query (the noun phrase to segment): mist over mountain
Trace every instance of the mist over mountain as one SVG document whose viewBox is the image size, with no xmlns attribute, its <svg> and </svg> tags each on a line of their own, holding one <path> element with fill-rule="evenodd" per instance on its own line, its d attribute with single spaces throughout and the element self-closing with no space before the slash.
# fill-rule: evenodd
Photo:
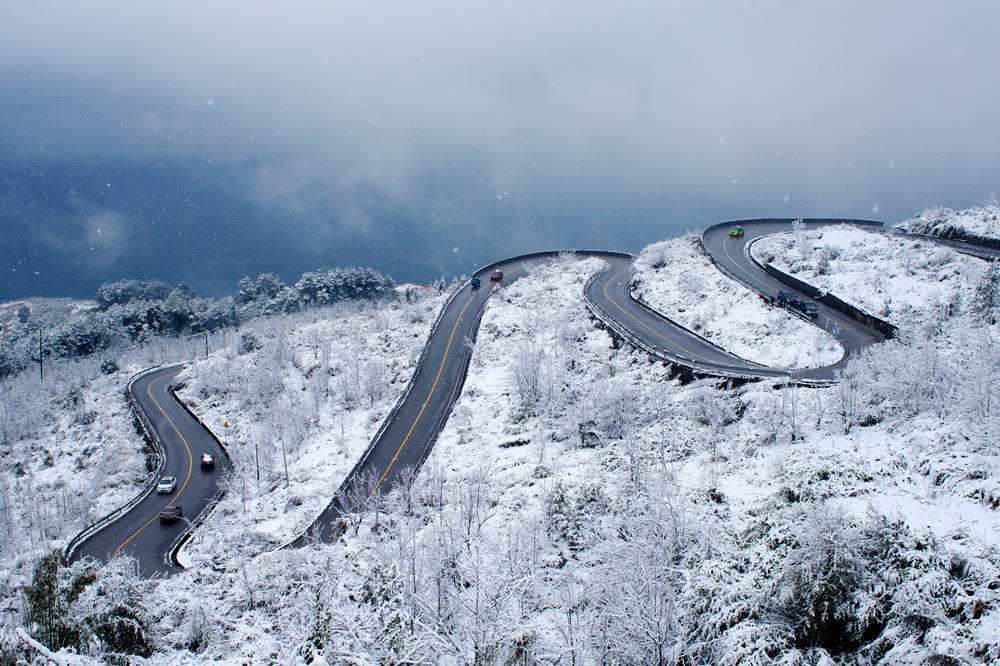
<svg viewBox="0 0 1000 666">
<path fill-rule="evenodd" d="M 239 276 L 270 271 L 289 279 L 320 265 L 371 265 L 405 282 L 461 273 L 502 256 L 539 249 L 585 247 L 637 250 L 651 242 L 717 221 L 757 216 L 837 216 L 900 220 L 932 204 L 961 208 L 981 202 L 999 189 L 1000 167 L 988 148 L 1000 144 L 1000 88 L 993 85 L 1000 46 L 992 33 L 1000 10 L 989 1 L 952 6 L 896 1 L 875 6 L 857 1 L 824 5 L 769 0 L 712 6 L 640 3 L 624 9 L 600 4 L 476 6 L 442 1 L 402 6 L 299 2 L 278 8 L 264 2 L 206 6 L 193 2 L 150 7 L 112 1 L 95 7 L 31 4 L 8 8 L 0 33 L 0 300 L 26 296 L 91 296 L 100 282 L 127 277 L 185 281 L 206 296 L 232 292 Z"/>
</svg>

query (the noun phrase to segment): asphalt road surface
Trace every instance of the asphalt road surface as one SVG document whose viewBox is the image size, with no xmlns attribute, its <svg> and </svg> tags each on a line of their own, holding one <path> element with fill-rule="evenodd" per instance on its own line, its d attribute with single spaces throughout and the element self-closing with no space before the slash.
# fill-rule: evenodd
<svg viewBox="0 0 1000 666">
<path fill-rule="evenodd" d="M 450 298 L 433 329 L 415 374 L 405 395 L 390 415 L 361 460 L 351 472 L 332 501 L 317 518 L 304 535 L 289 545 L 294 547 L 315 539 L 329 541 L 340 535 L 340 516 L 346 508 L 350 510 L 361 507 L 378 492 L 383 492 L 420 466 L 427 456 L 438 433 L 443 426 L 462 388 L 482 312 L 493 290 L 502 286 L 489 280 L 492 270 L 499 269 L 504 272 L 504 284 L 509 284 L 528 273 L 532 265 L 551 260 L 553 253 L 498 263 L 475 274 L 481 281 L 480 289 L 473 289 L 470 281 Z"/>
<path fill-rule="evenodd" d="M 788 370 L 771 368 L 744 359 L 732 354 L 677 324 L 632 298 L 628 291 L 628 286 L 631 280 L 631 259 L 619 257 L 606 257 L 609 266 L 586 285 L 585 295 L 586 299 L 607 318 L 612 319 L 631 338 L 639 342 L 642 347 L 657 355 L 703 371 L 709 374 L 762 377 L 789 377 Z"/>
<path fill-rule="evenodd" d="M 122 552 L 137 558 L 142 576 L 170 575 L 180 569 L 167 559 L 169 549 L 200 513 L 205 510 L 218 491 L 218 481 L 226 466 L 226 458 L 213 436 L 180 405 L 169 390 L 171 382 L 184 366 L 176 365 L 154 371 L 137 378 L 130 388 L 132 395 L 158 435 L 166 451 L 162 475 L 177 478 L 177 488 L 172 494 L 163 495 L 152 492 L 128 512 L 84 541 L 72 555 L 73 560 L 88 557 L 106 561 Z M 157 516 L 161 509 L 181 505 L 185 519 L 170 523 L 161 523 Z M 215 456 L 215 470 L 203 471 L 200 467 L 200 457 L 204 452 Z"/>
</svg>

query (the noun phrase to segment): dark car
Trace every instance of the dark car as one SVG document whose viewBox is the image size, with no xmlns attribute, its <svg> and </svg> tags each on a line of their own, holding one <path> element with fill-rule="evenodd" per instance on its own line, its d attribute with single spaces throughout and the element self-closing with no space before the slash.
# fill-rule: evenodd
<svg viewBox="0 0 1000 666">
<path fill-rule="evenodd" d="M 779 291 L 775 299 L 775 304 L 795 310 L 810 318 L 814 318 L 818 316 L 819 311 L 818 306 L 814 303 L 801 297 L 794 293 L 789 291 Z"/>
<path fill-rule="evenodd" d="M 493 271 L 490 277 L 490 282 L 503 282 L 504 278 L 504 274 L 503 271 L 498 269 L 498 270 Z"/>
<path fill-rule="evenodd" d="M 818 306 L 814 303 L 810 301 L 800 301 L 800 311 L 810 318 L 816 318 L 819 314 L 819 310 Z"/>
<path fill-rule="evenodd" d="M 161 523 L 174 522 L 182 518 L 183 518 L 183 511 L 181 506 L 168 506 L 159 512 L 158 516 Z"/>
<path fill-rule="evenodd" d="M 479 277 L 475 277 L 471 278 L 471 286 L 473 290 L 478 290 L 481 286 L 481 282 Z"/>
<path fill-rule="evenodd" d="M 210 470 L 214 469 L 215 465 L 215 461 L 213 456 L 205 452 L 201 457 L 201 461 L 200 462 L 202 470 Z"/>
</svg>

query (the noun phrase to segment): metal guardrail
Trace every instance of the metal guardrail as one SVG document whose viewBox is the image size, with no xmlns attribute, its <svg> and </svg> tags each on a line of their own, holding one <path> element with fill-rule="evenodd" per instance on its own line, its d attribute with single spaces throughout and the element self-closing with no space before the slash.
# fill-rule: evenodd
<svg viewBox="0 0 1000 666">
<path fill-rule="evenodd" d="M 171 544 L 164 556 L 164 560 L 168 565 L 184 569 L 177 558 L 180 551 L 193 535 L 194 531 L 204 523 L 226 494 L 226 489 L 220 486 L 216 493 L 203 510 L 193 520 L 188 522 L 188 527 Z M 224 472 L 232 472 L 234 466 L 229 452 L 211 429 L 206 425 L 202 419 L 193 412 L 187 404 L 177 396 L 175 387 L 171 384 L 169 391 L 174 400 L 211 436 L 223 454 L 223 464 L 225 468 Z"/>
<path fill-rule="evenodd" d="M 592 276 L 584 285 L 584 301 L 587 308 L 595 318 L 629 344 L 659 359 L 674 363 L 706 375 L 735 379 L 758 379 L 772 376 L 778 380 L 785 376 L 780 374 L 762 376 L 759 372 L 743 371 L 719 365 L 708 363 L 654 347 L 633 334 L 626 328 L 605 313 L 586 296 L 587 290 L 594 282 L 611 268 L 607 267 Z M 653 310 L 656 314 L 682 330 L 689 330 L 659 313 Z"/>
<path fill-rule="evenodd" d="M 64 555 L 64 561 L 69 562 L 76 550 L 89 538 L 118 519 L 145 499 L 154 489 L 163 467 L 165 459 L 165 452 L 163 445 L 144 412 L 140 409 L 132 394 L 132 386 L 136 380 L 162 367 L 158 365 L 146 369 L 130 377 L 125 390 L 126 399 L 141 435 L 152 448 L 155 468 L 148 476 L 142 491 L 135 497 L 127 503 L 84 528 L 68 543 Z"/>
<path fill-rule="evenodd" d="M 129 405 L 143 436 L 152 447 L 156 469 L 150 474 L 142 492 L 126 504 L 91 524 L 74 537 L 68 544 L 64 558 L 68 561 L 76 550 L 89 538 L 136 506 L 154 489 L 164 463 L 165 453 L 162 443 L 145 414 L 138 406 L 131 392 L 132 385 L 139 378 L 158 369 L 159 365 L 144 370 L 131 377 L 127 385 L 126 394 Z M 764 377 L 783 378 L 782 374 L 764 374 L 740 370 L 697 360 L 656 348 L 646 343 L 601 310 L 585 295 L 591 284 L 611 268 L 607 267 L 589 278 L 584 287 L 584 304 L 597 320 L 631 345 L 663 360 L 711 375 L 739 379 L 756 379 Z M 555 250 L 530 253 L 493 262 L 473 271 L 472 276 L 487 273 L 501 266 L 519 261 L 570 254 L 578 256 L 611 257 L 634 259 L 635 255 L 622 252 L 598 250 Z M 225 489 L 220 488 L 216 495 L 171 545 L 164 558 L 169 565 L 182 568 L 177 559 L 177 555 L 199 526 L 203 524 L 225 495 Z M 412 391 L 417 371 L 352 470 L 341 485 L 341 491 L 370 456 L 373 449 Z M 215 434 L 176 394 L 172 386 L 170 391 L 176 402 L 208 432 L 223 453 L 227 472 L 234 468 L 231 456 Z M 456 391 L 419 461 L 423 463 L 457 399 Z M 641 306 L 655 313 L 673 325 L 709 343 L 714 344 L 656 311 L 633 294 L 631 283 L 626 294 Z M 440 311 L 431 331 L 436 329 L 448 308 L 467 283 L 463 282 L 452 294 Z M 472 354 L 467 350 L 462 361 L 459 385 L 464 384 Z M 702 248 L 720 271 L 734 279 L 739 279 L 717 263 L 705 249 L 703 240 L 699 239 Z M 795 379 L 791 372 L 792 381 L 808 385 L 825 385 L 827 381 Z M 476 337 L 483 312 L 481 309 L 472 330 L 472 340 Z M 419 369 L 428 351 L 426 344 L 415 367 Z M 709 228 L 729 226 L 735 223 L 727 222 Z M 849 222 L 838 220 L 824 220 L 824 222 Z M 865 224 L 882 225 L 872 221 Z"/>
<path fill-rule="evenodd" d="M 69 542 L 64 558 L 68 561 L 77 549 L 90 537 L 125 514 L 148 496 L 154 488 L 164 463 L 165 451 L 147 416 L 138 406 L 131 392 L 133 382 L 162 366 L 153 366 L 133 375 L 127 384 L 126 395 L 131 410 L 142 435 L 153 448 L 155 470 L 150 474 L 143 491 L 129 502 L 85 528 Z M 711 375 L 740 379 L 755 379 L 769 376 L 780 378 L 785 375 L 744 371 L 693 359 L 653 347 L 635 335 L 601 310 L 585 294 L 593 282 L 608 271 L 608 267 L 590 277 L 584 287 L 584 303 L 591 314 L 605 326 L 631 345 L 657 358 Z M 501 266 L 519 261 L 570 254 L 578 256 L 613 257 L 635 259 L 633 254 L 621 252 L 597 250 L 563 250 L 534 252 L 493 262 L 473 271 L 472 276 L 487 273 Z M 181 568 L 177 555 L 199 526 L 203 524 L 225 495 L 225 489 L 220 488 L 216 495 L 172 544 L 165 555 L 165 561 L 170 565 Z M 352 478 L 355 470 L 360 468 L 370 456 L 375 446 L 412 391 L 417 372 L 413 377 L 352 470 L 341 485 L 341 492 Z M 172 386 L 170 391 L 176 402 L 207 431 L 223 453 L 226 471 L 233 471 L 232 457 L 215 434 L 176 394 Z M 712 342 L 663 315 L 634 295 L 634 284 L 630 283 L 626 292 L 629 298 L 675 326 L 714 346 Z M 420 459 L 423 463 L 457 399 L 456 391 Z M 452 294 L 441 309 L 431 331 L 436 329 L 448 308 L 464 287 L 464 282 Z M 465 351 L 458 385 L 463 385 L 471 359 L 471 351 Z M 720 271 L 734 279 L 739 279 L 715 261 L 704 247 L 703 239 L 698 239 L 701 247 Z M 472 330 L 472 339 L 475 340 L 483 310 L 479 311 Z M 830 383 L 818 380 L 795 380 L 792 374 L 793 380 L 808 385 L 820 385 Z M 428 345 L 425 345 L 415 368 L 421 367 L 428 350 Z M 729 226 L 734 223 L 726 222 L 709 228 Z"/>
</svg>

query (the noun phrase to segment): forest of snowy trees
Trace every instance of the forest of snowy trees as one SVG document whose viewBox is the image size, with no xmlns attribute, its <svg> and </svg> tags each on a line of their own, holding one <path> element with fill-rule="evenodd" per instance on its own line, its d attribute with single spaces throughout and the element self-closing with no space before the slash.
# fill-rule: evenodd
<svg viewBox="0 0 1000 666">
<path fill-rule="evenodd" d="M 141 344 L 157 336 L 180 336 L 230 328 L 261 314 L 290 313 L 347 300 L 383 298 L 394 294 L 395 284 L 391 277 L 371 268 L 340 267 L 304 273 L 294 285 L 286 285 L 273 273 L 262 274 L 252 281 L 248 276 L 240 279 L 238 296 L 215 299 L 198 297 L 185 282 L 174 287 L 159 280 L 126 279 L 102 284 L 95 295 L 96 306 L 73 317 L 32 316 L 32 308 L 26 303 L 22 304 L 4 321 L 0 336 L 0 377 L 16 374 L 37 362 L 40 348 L 44 358 L 75 358 L 130 344 Z"/>
<path fill-rule="evenodd" d="M 97 426 L 112 449 L 136 448 L 118 390 L 127 373 L 101 374 L 99 364 L 77 365 L 43 391 L 31 421 L 4 443 L 3 497 L 34 493 L 30 507 L 9 500 L 1 508 L 3 557 L 15 562 L 2 579 L 4 659 L 11 663 L 34 652 L 15 633 L 20 626 L 50 649 L 66 648 L 90 658 L 155 664 L 184 663 L 767 664 L 987 664 L 1000 659 L 1000 549 L 1000 483 L 996 482 L 999 370 L 994 268 L 974 258 L 949 255 L 947 287 L 962 291 L 961 305 L 908 319 L 897 340 L 873 347 L 853 361 L 831 388 L 803 388 L 770 382 L 677 381 L 663 364 L 612 339 L 590 320 L 581 299 L 583 284 L 602 262 L 561 257 L 495 293 L 484 314 L 465 388 L 425 466 L 390 493 L 357 502 L 341 541 L 289 550 L 275 548 L 300 532 L 325 503 L 403 389 L 443 298 L 434 294 L 414 303 L 380 302 L 257 318 L 207 360 L 193 361 L 181 376 L 183 395 L 212 428 L 231 421 L 230 445 L 236 465 L 226 497 L 183 554 L 188 571 L 160 582 L 138 579 L 128 560 L 63 567 L 48 554 L 72 532 L 59 525 L 83 518 L 71 480 L 101 464 L 85 445 Z M 894 248 L 911 281 L 940 284 L 941 261 L 918 261 L 926 247 Z M 892 270 L 886 262 L 861 269 L 839 295 L 854 303 Z M 239 301 L 278 303 L 282 291 L 267 278 L 242 284 Z M 14 413 L 39 384 L 3 387 Z M 125 475 L 142 470 L 142 455 L 124 461 Z M 260 484 L 254 471 L 255 446 L 264 467 Z M 128 494 L 125 490 L 105 489 L 106 502 Z M 44 475 L 62 469 L 62 486 Z"/>
</svg>

